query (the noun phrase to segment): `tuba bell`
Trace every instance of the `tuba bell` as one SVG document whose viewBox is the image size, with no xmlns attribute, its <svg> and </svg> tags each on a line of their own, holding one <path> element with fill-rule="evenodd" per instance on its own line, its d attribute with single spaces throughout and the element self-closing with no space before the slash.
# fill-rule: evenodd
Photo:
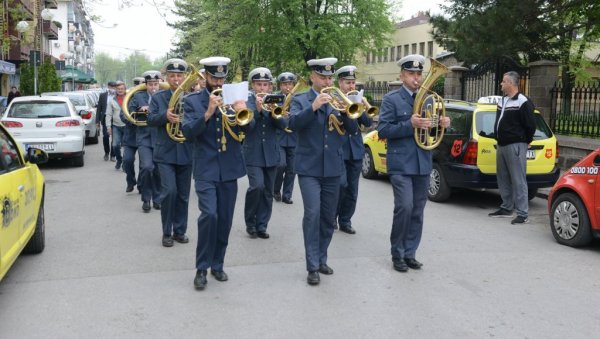
<svg viewBox="0 0 600 339">
<path fill-rule="evenodd" d="M 166 127 L 167 133 L 172 140 L 181 143 L 185 142 L 186 139 L 181 129 L 181 124 L 183 117 L 183 104 L 181 99 L 185 93 L 190 91 L 195 85 L 200 78 L 204 79 L 204 76 L 192 65 L 190 65 L 190 72 L 184 80 L 178 87 L 173 94 L 169 102 L 168 108 L 174 110 L 179 117 L 179 122 L 173 123 L 167 122 Z"/>
<path fill-rule="evenodd" d="M 445 105 L 442 97 L 438 94 L 430 89 L 439 77 L 450 71 L 446 66 L 435 60 L 430 58 L 431 66 L 429 73 L 421 85 L 414 100 L 413 109 L 413 115 L 418 115 L 422 118 L 426 118 L 431 120 L 431 126 L 428 128 L 414 128 L 414 138 L 417 145 L 421 148 L 427 150 L 435 149 L 441 142 L 446 128 L 439 126 L 439 120 L 446 115 Z"/>
<path fill-rule="evenodd" d="M 128 91 L 123 101 L 122 108 L 124 116 L 132 123 L 137 126 L 143 127 L 147 125 L 148 111 L 143 111 L 129 112 L 129 103 L 136 93 L 141 92 L 147 91 L 147 87 L 145 82 L 134 87 Z M 169 88 L 168 84 L 164 83 L 160 83 L 160 90 L 168 89 Z"/>
</svg>

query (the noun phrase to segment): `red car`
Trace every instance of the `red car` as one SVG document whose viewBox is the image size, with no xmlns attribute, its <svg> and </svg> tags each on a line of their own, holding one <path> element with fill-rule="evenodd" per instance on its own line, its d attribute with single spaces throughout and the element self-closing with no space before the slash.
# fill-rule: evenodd
<svg viewBox="0 0 600 339">
<path fill-rule="evenodd" d="M 551 228 L 554 238 L 561 244 L 576 247 L 588 245 L 594 237 L 600 238 L 600 178 L 598 174 L 600 169 L 600 147 L 584 158 L 562 175 L 553 187 L 548 198 L 548 204 Z"/>
</svg>

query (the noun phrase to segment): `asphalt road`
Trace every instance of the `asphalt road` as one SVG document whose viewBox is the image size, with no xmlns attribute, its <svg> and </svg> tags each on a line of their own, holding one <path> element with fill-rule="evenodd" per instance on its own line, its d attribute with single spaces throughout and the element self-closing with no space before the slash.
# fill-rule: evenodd
<svg viewBox="0 0 600 339">
<path fill-rule="evenodd" d="M 600 336 L 600 246 L 597 242 L 587 249 L 574 249 L 558 245 L 549 231 L 546 201 L 537 197 L 530 203 L 530 224 L 517 226 L 510 225 L 510 219 L 493 219 L 486 216 L 500 204 L 497 192 L 460 191 L 446 203 L 427 203 L 423 239 L 416 257 L 425 264 L 422 270 L 399 273 L 392 269 L 389 251 L 389 237 L 393 206 L 391 186 L 387 180 L 361 180 L 358 210 L 354 218 L 357 235 L 336 232 L 329 250 L 329 264 L 336 272 L 331 276 L 321 276 L 321 285 L 307 286 L 301 225 L 302 206 L 299 188 L 294 193 L 294 205 L 275 204 L 267 240 L 247 238 L 243 221 L 243 207 L 247 178 L 239 180 L 239 193 L 225 266 L 230 281 L 221 283 L 210 277 L 206 291 L 196 291 L 193 287 L 197 218 L 199 214 L 194 191 L 190 198 L 189 229 L 190 243 L 167 248 L 161 246 L 160 216 L 158 212 L 142 213 L 139 194 L 126 194 L 124 173 L 113 168 L 114 163 L 102 161 L 101 145 L 87 147 L 85 168 L 73 168 L 54 162 L 42 167 L 47 183 L 46 206 L 46 249 L 41 255 L 21 256 L 0 284 L 0 338 L 210 338 L 479 338 L 486 337 L 519 338 L 587 338 Z"/>
</svg>

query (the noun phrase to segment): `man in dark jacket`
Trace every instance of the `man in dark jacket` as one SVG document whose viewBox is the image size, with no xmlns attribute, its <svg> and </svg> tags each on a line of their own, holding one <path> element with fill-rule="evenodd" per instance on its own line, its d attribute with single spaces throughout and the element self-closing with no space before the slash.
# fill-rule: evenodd
<svg viewBox="0 0 600 339">
<path fill-rule="evenodd" d="M 115 91 L 116 87 L 116 82 L 111 81 L 107 83 L 108 90 L 100 94 L 97 107 L 97 118 L 100 122 L 102 126 L 103 141 L 104 155 L 104 160 L 108 162 L 109 158 L 111 149 L 109 141 L 109 136 L 106 125 L 105 120 L 105 115 L 108 101 L 110 97 L 114 96 Z"/>
</svg>

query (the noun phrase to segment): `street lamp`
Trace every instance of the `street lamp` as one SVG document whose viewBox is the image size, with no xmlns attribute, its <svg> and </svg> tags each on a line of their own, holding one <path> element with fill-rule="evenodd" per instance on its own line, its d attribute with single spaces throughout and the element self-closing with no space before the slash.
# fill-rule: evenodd
<svg viewBox="0 0 600 339">
<path fill-rule="evenodd" d="M 53 19 L 54 17 L 54 13 L 49 9 L 47 8 L 41 11 L 41 15 L 43 19 L 49 21 Z"/>
</svg>

